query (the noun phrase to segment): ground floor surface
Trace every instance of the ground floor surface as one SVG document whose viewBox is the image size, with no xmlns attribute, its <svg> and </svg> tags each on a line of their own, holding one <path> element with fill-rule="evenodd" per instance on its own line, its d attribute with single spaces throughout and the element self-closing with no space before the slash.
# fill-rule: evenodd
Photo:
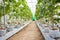
<svg viewBox="0 0 60 40">
<path fill-rule="evenodd" d="M 35 22 L 34 20 L 33 22 L 32 22 L 23 29 L 8 39 L 9 40 L 44 40 L 43 36 L 42 35 Z"/>
</svg>

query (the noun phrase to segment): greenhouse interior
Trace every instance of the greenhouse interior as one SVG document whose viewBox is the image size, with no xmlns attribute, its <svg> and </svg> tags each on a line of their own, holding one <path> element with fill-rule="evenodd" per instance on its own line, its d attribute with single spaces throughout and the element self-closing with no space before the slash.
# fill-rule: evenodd
<svg viewBox="0 0 60 40">
<path fill-rule="evenodd" d="M 60 0 L 0 0 L 0 40 L 60 40 Z"/>
</svg>

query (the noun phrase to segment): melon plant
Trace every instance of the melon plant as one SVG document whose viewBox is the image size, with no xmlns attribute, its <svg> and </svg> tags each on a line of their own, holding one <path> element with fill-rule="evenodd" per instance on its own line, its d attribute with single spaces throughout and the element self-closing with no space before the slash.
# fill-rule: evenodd
<svg viewBox="0 0 60 40">
<path fill-rule="evenodd" d="M 37 20 L 44 18 L 48 21 L 50 20 L 53 24 L 54 22 L 54 17 L 53 16 L 55 15 L 55 11 L 54 10 L 56 9 L 54 5 L 60 2 L 59 0 L 38 0 L 36 7 L 36 15 L 35 15 Z"/>
<path fill-rule="evenodd" d="M 10 17 L 10 18 L 14 16 L 18 19 L 19 17 L 24 20 L 29 19 L 27 20 L 31 19 L 32 15 L 31 11 L 28 6 L 25 0 L 17 0 L 19 1 L 13 0 L 9 0 L 9 2 L 8 2 L 10 5 L 10 12 L 12 12 L 10 15 L 9 13 Z"/>
<path fill-rule="evenodd" d="M 9 20 L 8 21 L 12 18 L 15 18 L 18 19 L 18 20 L 21 19 L 21 20 L 25 20 L 26 21 L 26 20 L 30 20 L 32 18 L 32 13 L 29 7 L 28 7 L 26 0 L 2 0 L 2 2 L 0 3 L 0 13 L 1 15 L 0 15 L 0 21 L 1 21 L 1 17 L 4 16 L 8 14 L 9 17 Z M 12 20 L 14 20 L 12 19 Z M 1 23 L 1 22 L 0 23 Z"/>
</svg>

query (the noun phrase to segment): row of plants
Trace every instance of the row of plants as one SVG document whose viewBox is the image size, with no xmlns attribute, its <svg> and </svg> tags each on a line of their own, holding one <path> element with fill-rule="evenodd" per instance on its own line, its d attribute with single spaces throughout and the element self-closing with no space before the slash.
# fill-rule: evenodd
<svg viewBox="0 0 60 40">
<path fill-rule="evenodd" d="M 51 21 L 52 25 L 54 22 L 56 24 L 60 19 L 60 18 L 53 17 L 56 15 L 58 16 L 59 15 L 60 17 L 60 11 L 58 14 L 59 8 L 60 10 L 60 5 L 56 5 L 59 3 L 60 3 L 60 1 L 58 0 L 38 0 L 36 7 L 36 15 L 35 15 L 37 20 L 40 19 L 42 19 L 47 22 Z"/>
<path fill-rule="evenodd" d="M 51 38 L 51 40 L 55 39 L 55 40 L 60 40 L 60 17 L 59 17 L 60 16 L 60 0 L 38 0 L 37 5 L 36 5 L 36 15 L 35 15 L 37 20 L 38 20 L 39 27 L 42 27 L 40 29 L 43 31 L 42 33 L 43 36 L 45 36 L 46 39 L 48 39 Z M 48 37 L 46 37 L 46 35 L 48 35 Z M 45 34 L 46 32 L 47 34 Z M 45 34 L 45 35 L 44 34 Z M 59 37 L 59 38 L 58 37 Z"/>
<path fill-rule="evenodd" d="M 31 20 L 32 16 L 31 10 L 29 8 L 26 2 L 26 0 L 2 0 L 0 3 L 0 29 L 3 33 L 3 31 L 2 31 L 3 29 L 6 34 L 6 31 L 12 30 L 14 28 L 18 26 L 19 26 L 18 29 L 22 24 L 23 26 L 25 22 Z M 2 34 L 1 31 L 0 33 Z M 0 34 L 0 36 L 1 36 L 1 35 Z"/>
<path fill-rule="evenodd" d="M 46 32 L 48 36 L 54 39 L 55 39 L 55 38 L 59 39 L 60 40 L 60 7 L 60 0 L 38 0 L 36 7 L 36 15 L 35 15 L 37 20 L 40 20 L 38 21 L 40 24 L 41 27 L 42 25 L 42 31 L 43 29 L 45 34 Z M 58 37 L 59 37 L 59 38 L 57 38 Z M 58 35 L 58 34 L 59 34 L 59 35 Z"/>
</svg>

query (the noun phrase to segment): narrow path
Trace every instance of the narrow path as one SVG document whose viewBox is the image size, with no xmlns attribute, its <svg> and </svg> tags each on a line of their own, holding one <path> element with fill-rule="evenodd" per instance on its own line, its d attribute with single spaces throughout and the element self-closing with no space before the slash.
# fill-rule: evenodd
<svg viewBox="0 0 60 40">
<path fill-rule="evenodd" d="M 38 26 L 34 23 L 36 22 L 33 22 L 31 23 L 26 27 L 22 30 L 16 34 L 14 35 L 10 38 L 7 40 L 44 40 L 44 39 L 41 34 L 41 33 L 37 27 Z"/>
</svg>

